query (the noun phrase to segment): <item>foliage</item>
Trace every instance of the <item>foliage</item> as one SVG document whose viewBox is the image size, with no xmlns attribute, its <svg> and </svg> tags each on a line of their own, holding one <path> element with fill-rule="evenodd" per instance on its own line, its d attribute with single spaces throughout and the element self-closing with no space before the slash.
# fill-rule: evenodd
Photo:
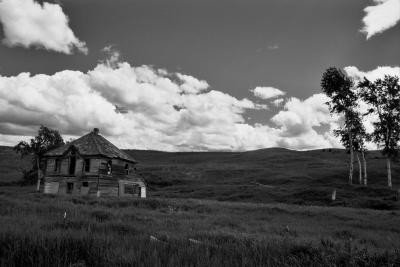
<svg viewBox="0 0 400 267">
<path fill-rule="evenodd" d="M 362 89 L 361 94 L 363 100 L 371 106 L 371 107 L 368 113 L 377 115 L 379 119 L 378 121 L 374 123 L 374 130 L 372 134 L 372 140 L 377 144 L 382 147 L 382 153 L 389 158 L 395 158 L 397 155 L 399 150 L 400 132 L 400 86 L 398 77 L 394 76 L 385 75 L 384 79 L 378 79 L 373 83 L 366 78 L 358 84 L 358 88 Z"/>
<path fill-rule="evenodd" d="M 344 115 L 344 128 L 337 130 L 334 134 L 342 136 L 346 134 L 349 136 L 340 138 L 345 148 L 347 139 L 347 146 L 350 151 L 349 178 L 349 184 L 352 184 L 353 176 L 353 148 L 355 139 L 353 135 L 353 131 L 361 131 L 361 129 L 357 129 L 353 124 L 356 116 L 355 108 L 357 107 L 357 95 L 353 88 L 354 84 L 353 80 L 344 74 L 341 70 L 334 67 L 329 67 L 323 74 L 321 82 L 322 91 L 332 100 L 327 103 L 331 113 L 335 113 L 340 115 Z"/>
<path fill-rule="evenodd" d="M 350 145 L 349 135 L 348 133 L 350 130 L 352 134 L 353 142 L 352 140 L 353 150 L 359 152 L 366 151 L 365 142 L 370 140 L 370 135 L 366 131 L 365 127 L 362 121 L 362 117 L 360 113 L 355 111 L 353 111 L 348 113 L 348 119 L 345 123 L 344 127 L 334 130 L 334 135 L 341 138 L 341 142 L 345 148 L 349 149 Z"/>
<path fill-rule="evenodd" d="M 32 156 L 32 169 L 28 172 L 24 173 L 24 180 L 31 181 L 32 175 L 32 171 L 37 173 L 40 168 L 40 161 L 44 154 L 48 151 L 52 149 L 60 146 L 64 144 L 63 139 L 58 131 L 41 125 L 38 131 L 38 135 L 31 139 L 29 143 L 25 141 L 21 141 L 13 147 L 14 151 L 20 154 L 22 159 L 27 156 Z"/>
<path fill-rule="evenodd" d="M 345 75 L 340 69 L 333 67 L 329 67 L 323 74 L 321 82 L 321 86 L 322 90 L 325 94 L 331 98 L 331 101 L 327 103 L 332 113 L 343 114 L 347 114 L 348 111 L 353 109 L 356 105 L 357 95 L 352 89 L 354 85 L 353 80 Z"/>
</svg>

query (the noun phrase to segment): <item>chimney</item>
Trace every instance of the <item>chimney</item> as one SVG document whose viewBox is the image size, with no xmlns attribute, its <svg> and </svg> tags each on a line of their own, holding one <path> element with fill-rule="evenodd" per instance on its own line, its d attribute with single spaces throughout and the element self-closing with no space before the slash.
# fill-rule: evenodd
<svg viewBox="0 0 400 267">
<path fill-rule="evenodd" d="M 98 135 L 99 133 L 99 129 L 98 128 L 94 128 L 93 131 L 94 134 Z"/>
</svg>

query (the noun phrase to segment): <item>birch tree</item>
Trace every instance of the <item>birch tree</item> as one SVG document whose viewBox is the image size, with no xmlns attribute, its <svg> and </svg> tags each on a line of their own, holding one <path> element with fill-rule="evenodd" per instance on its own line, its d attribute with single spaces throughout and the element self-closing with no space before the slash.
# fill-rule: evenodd
<svg viewBox="0 0 400 267">
<path fill-rule="evenodd" d="M 359 184 L 367 186 L 367 164 L 365 156 L 366 150 L 367 150 L 365 144 L 370 138 L 365 129 L 362 119 L 362 115 L 358 112 L 354 112 L 349 115 L 349 119 L 345 123 L 349 124 L 348 126 L 344 125 L 344 127 L 334 131 L 335 136 L 341 137 L 341 142 L 346 149 L 350 150 L 350 142 L 353 146 L 352 150 L 355 152 L 359 168 Z M 353 137 L 353 141 L 351 143 L 349 139 L 348 129 L 351 129 L 351 136 Z"/>
<path fill-rule="evenodd" d="M 368 113 L 376 115 L 378 119 L 374 124 L 374 130 L 372 134 L 372 139 L 378 146 L 382 148 L 382 154 L 386 157 L 387 179 L 387 183 L 389 187 L 392 187 L 391 165 L 392 160 L 398 155 L 400 138 L 400 86 L 398 77 L 386 75 L 383 79 L 377 79 L 374 83 L 365 78 L 358 85 L 361 91 L 361 95 L 364 101 L 371 106 Z"/>
<path fill-rule="evenodd" d="M 42 125 L 39 129 L 37 137 L 31 139 L 29 143 L 25 141 L 21 141 L 12 149 L 21 155 L 21 158 L 28 156 L 32 156 L 32 169 L 37 172 L 37 186 L 36 190 L 39 191 L 40 187 L 41 172 L 40 163 L 41 159 L 45 153 L 51 149 L 55 148 L 64 144 L 63 139 L 57 130 L 50 129 Z"/>
<path fill-rule="evenodd" d="M 354 169 L 353 165 L 354 159 L 353 142 L 354 140 L 351 121 L 352 115 L 356 106 L 357 95 L 353 89 L 354 83 L 352 79 L 347 76 L 339 69 L 334 67 L 329 67 L 323 74 L 321 82 L 321 87 L 323 92 L 329 97 L 330 97 L 331 101 L 327 102 L 331 113 L 335 113 L 344 117 L 344 126 L 343 130 L 347 133 L 349 144 L 350 157 L 349 168 L 349 178 L 348 183 L 351 184 L 353 183 L 353 175 Z"/>
</svg>

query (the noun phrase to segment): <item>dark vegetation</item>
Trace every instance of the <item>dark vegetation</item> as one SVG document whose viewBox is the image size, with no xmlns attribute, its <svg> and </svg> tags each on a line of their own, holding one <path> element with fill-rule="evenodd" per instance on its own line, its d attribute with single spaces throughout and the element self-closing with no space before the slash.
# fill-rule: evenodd
<svg viewBox="0 0 400 267">
<path fill-rule="evenodd" d="M 369 187 L 347 184 L 347 167 L 348 155 L 344 150 L 332 149 L 299 152 L 276 148 L 238 153 L 213 152 L 205 153 L 174 153 L 128 150 L 140 162 L 137 167 L 149 186 L 149 198 L 144 200 L 132 199 L 48 196 L 34 192 L 34 186 L 20 186 L 23 165 L 30 166 L 29 158 L 21 159 L 11 149 L 3 146 L 0 150 L 0 260 L 0 266 L 400 266 L 400 212 L 395 190 L 388 189 L 385 180 L 385 160 L 380 152 L 368 152 L 367 157 L 369 164 Z M 393 166 L 394 188 L 399 188 L 400 167 L 397 161 Z M 336 202 L 330 200 L 333 188 L 337 190 Z"/>
</svg>

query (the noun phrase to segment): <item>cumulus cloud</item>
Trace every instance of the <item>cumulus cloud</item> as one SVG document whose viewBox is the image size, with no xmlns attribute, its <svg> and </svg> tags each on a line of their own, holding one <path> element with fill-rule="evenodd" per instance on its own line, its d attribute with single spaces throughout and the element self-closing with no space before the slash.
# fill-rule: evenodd
<svg viewBox="0 0 400 267">
<path fill-rule="evenodd" d="M 321 134 L 317 132 L 316 128 L 325 125 L 331 130 L 337 127 L 338 117 L 331 115 L 326 104 L 325 103 L 330 99 L 324 94 L 315 94 L 305 100 L 301 100 L 297 98 L 292 98 L 285 103 L 284 109 L 270 119 L 279 127 L 281 137 L 278 143 L 280 146 L 298 149 L 303 149 L 319 147 L 335 147 L 339 145 L 336 139 L 332 137 L 330 131 Z"/>
<path fill-rule="evenodd" d="M 376 5 L 365 7 L 364 12 L 366 13 L 362 21 L 364 25 L 361 31 L 365 34 L 367 39 L 371 38 L 374 35 L 381 33 L 390 28 L 396 25 L 400 20 L 400 0 L 373 0 Z"/>
<path fill-rule="evenodd" d="M 85 42 L 79 40 L 68 25 L 68 17 L 64 14 L 61 5 L 44 2 L 42 5 L 34 0 L 2 0 L 0 3 L 0 22 L 2 23 L 5 36 L 3 42 L 9 46 L 21 46 L 27 48 L 31 47 L 42 48 L 68 54 L 72 54 L 75 48 L 86 55 L 88 51 Z"/>
<path fill-rule="evenodd" d="M 379 78 L 384 78 L 385 75 L 397 76 L 400 77 L 400 67 L 398 66 L 393 67 L 387 66 L 380 66 L 370 71 L 363 71 L 354 66 L 348 66 L 344 68 L 344 70 L 348 76 L 353 78 L 355 81 L 363 80 L 364 77 L 372 81 L 374 81 Z"/>
<path fill-rule="evenodd" d="M 273 99 L 272 104 L 276 107 L 281 107 L 284 102 L 284 99 L 282 98 L 278 98 L 274 100 Z"/>
<path fill-rule="evenodd" d="M 247 110 L 266 109 L 248 99 L 238 99 L 222 91 L 210 90 L 207 82 L 186 74 L 169 72 L 163 69 L 157 69 L 146 65 L 140 66 L 133 66 L 127 62 L 106 62 L 100 63 L 88 72 L 65 70 L 51 75 L 23 73 L 10 77 L 0 76 L 0 144 L 13 145 L 17 139 L 34 135 L 39 125 L 43 124 L 59 130 L 64 136 L 76 138 L 88 132 L 95 127 L 100 128 L 100 132 L 121 148 L 151 149 L 173 151 L 233 150 L 237 151 L 279 146 L 295 149 L 305 149 L 338 146 L 334 138 L 327 132 L 319 132 L 317 128 L 321 126 L 333 127 L 336 119 L 329 116 L 325 103 L 326 99 L 324 95 L 318 94 L 304 100 L 294 98 L 287 100 L 281 111 L 268 123 L 251 124 L 245 119 Z M 124 112 L 118 112 L 116 106 L 124 108 Z"/>
<path fill-rule="evenodd" d="M 263 99 L 269 99 L 285 95 L 286 93 L 279 89 L 272 87 L 256 87 L 255 89 L 251 90 L 255 96 L 260 98 Z"/>
</svg>

